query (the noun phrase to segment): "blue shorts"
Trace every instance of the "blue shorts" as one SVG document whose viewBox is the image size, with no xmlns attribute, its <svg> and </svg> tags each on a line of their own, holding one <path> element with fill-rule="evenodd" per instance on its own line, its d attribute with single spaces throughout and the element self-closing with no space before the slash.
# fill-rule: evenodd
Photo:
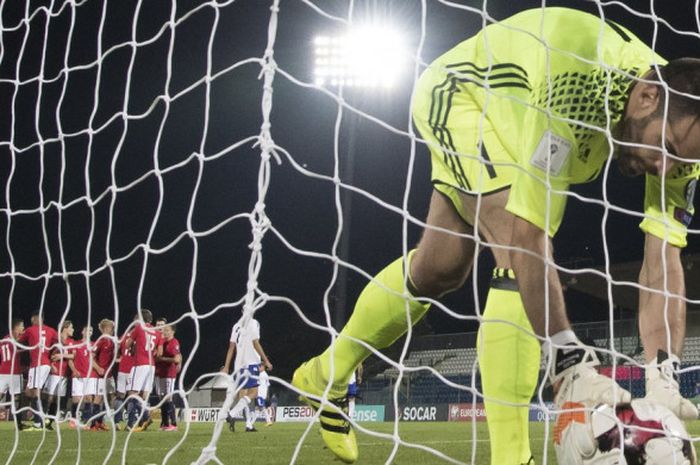
<svg viewBox="0 0 700 465">
<path fill-rule="evenodd" d="M 266 400 L 262 397 L 257 397 L 256 399 L 256 403 L 257 407 L 261 408 L 265 408 L 266 406 Z"/>
<path fill-rule="evenodd" d="M 350 397 L 356 397 L 357 393 L 357 385 L 356 383 L 352 383 L 348 385 L 347 396 Z"/>
<path fill-rule="evenodd" d="M 240 369 L 238 373 L 238 381 L 242 389 L 248 389 L 258 387 L 259 383 L 257 378 L 259 374 L 259 364 L 253 364 L 245 368 Z"/>
</svg>

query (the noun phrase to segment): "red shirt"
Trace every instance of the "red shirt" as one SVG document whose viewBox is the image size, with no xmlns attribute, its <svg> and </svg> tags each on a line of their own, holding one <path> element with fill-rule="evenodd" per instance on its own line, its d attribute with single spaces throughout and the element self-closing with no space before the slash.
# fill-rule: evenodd
<svg viewBox="0 0 700 465">
<path fill-rule="evenodd" d="M 21 374 L 20 357 L 18 353 L 16 353 L 16 347 L 12 338 L 11 335 L 8 335 L 0 341 L 0 374 L 5 375 L 17 375 Z"/>
<path fill-rule="evenodd" d="M 119 343 L 120 359 L 118 370 L 119 373 L 130 373 L 134 365 L 132 352 L 130 347 L 126 345 L 126 339 L 130 337 L 130 333 L 126 333 L 128 334 L 123 335 Z"/>
<path fill-rule="evenodd" d="M 51 362 L 52 369 L 51 374 L 58 376 L 65 377 L 68 367 L 68 360 L 63 358 Z M 62 341 L 63 347 L 63 351 L 59 350 L 58 348 L 53 350 L 51 353 L 52 355 L 57 354 L 67 355 L 72 352 L 73 347 L 72 346 L 75 342 L 72 338 L 67 338 Z"/>
<path fill-rule="evenodd" d="M 162 362 L 158 361 L 156 365 L 155 375 L 162 378 L 176 378 L 178 370 L 178 364 L 174 362 Z M 180 346 L 179 341 L 175 338 L 168 340 L 163 339 L 163 350 L 162 357 L 174 357 L 180 353 Z"/>
<path fill-rule="evenodd" d="M 114 343 L 110 337 L 106 336 L 101 336 L 97 341 L 94 347 L 96 363 L 102 368 L 104 369 L 107 376 L 111 376 L 111 368 L 114 358 Z"/>
<path fill-rule="evenodd" d="M 79 377 L 84 378 L 88 377 L 99 377 L 93 368 L 91 370 L 91 358 L 90 347 L 91 343 L 89 341 L 85 344 L 82 343 L 85 341 L 76 341 L 76 345 L 73 346 L 74 357 L 73 362 L 78 374 L 73 373 L 73 377 Z"/>
<path fill-rule="evenodd" d="M 58 335 L 56 330 L 44 324 L 40 325 L 33 325 L 26 329 L 22 336 L 17 340 L 26 345 L 34 348 L 30 349 L 30 369 L 42 365 L 50 365 L 50 347 L 58 342 Z"/>
<path fill-rule="evenodd" d="M 155 365 L 155 356 L 156 348 L 162 345 L 162 335 L 159 331 L 155 329 L 149 324 L 144 325 L 137 323 L 131 334 L 134 344 L 134 366 Z"/>
</svg>

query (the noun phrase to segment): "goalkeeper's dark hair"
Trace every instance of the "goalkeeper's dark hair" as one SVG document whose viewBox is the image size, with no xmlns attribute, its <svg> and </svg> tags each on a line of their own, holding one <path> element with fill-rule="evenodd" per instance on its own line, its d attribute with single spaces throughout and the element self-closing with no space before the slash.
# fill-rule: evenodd
<svg viewBox="0 0 700 465">
<path fill-rule="evenodd" d="M 12 331 L 20 325 L 25 323 L 24 322 L 22 319 L 18 318 L 13 318 L 12 321 L 11 326 Z"/>
<path fill-rule="evenodd" d="M 667 65 L 659 68 L 661 80 L 667 84 L 669 88 L 668 92 L 662 89 L 660 96 L 659 105 L 656 111 L 657 114 L 663 116 L 664 111 L 665 101 L 668 95 L 668 120 L 672 122 L 685 117 L 693 117 L 700 118 L 700 59 L 684 57 L 670 61 Z M 690 94 L 696 98 L 692 98 L 678 93 Z"/>
</svg>

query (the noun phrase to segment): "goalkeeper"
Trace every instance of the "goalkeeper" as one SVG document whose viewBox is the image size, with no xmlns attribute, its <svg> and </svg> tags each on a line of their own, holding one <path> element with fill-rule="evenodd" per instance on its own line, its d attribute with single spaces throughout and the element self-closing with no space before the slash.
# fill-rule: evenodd
<svg viewBox="0 0 700 465">
<path fill-rule="evenodd" d="M 700 95 L 700 60 L 680 59 L 668 63 L 625 28 L 583 12 L 562 8 L 528 10 L 489 26 L 440 57 L 427 68 L 416 85 L 412 111 L 414 122 L 431 150 L 433 191 L 425 231 L 416 249 L 387 266 L 363 290 L 345 327 L 331 348 L 297 368 L 291 383 L 306 393 L 319 398 L 328 384 L 337 408 L 325 407 L 320 415 L 322 436 L 329 449 L 348 464 L 358 459 L 355 431 L 337 409 L 347 409 L 342 399 L 356 366 L 372 352 L 352 339 L 359 340 L 378 350 L 388 346 L 407 331 L 407 310 L 413 324 L 429 309 L 429 302 L 461 286 L 469 274 L 476 255 L 473 235 L 478 234 L 490 244 L 496 263 L 480 329 L 478 351 L 490 436 L 492 465 L 534 464 L 528 439 L 528 405 L 536 386 L 541 350 L 551 359 L 549 378 L 555 387 L 557 405 L 568 401 L 617 402 L 629 400 L 630 395 L 609 378 L 596 373 L 597 357 L 576 338 L 567 319 L 561 286 L 554 266 L 551 240 L 561 224 L 569 185 L 596 179 L 614 150 L 621 170 L 628 175 L 647 174 L 642 229 L 646 237 L 640 285 L 662 291 L 666 275 L 668 292 L 683 297 L 685 290 L 679 250 L 686 245 L 687 226 L 693 214 L 692 195 L 700 167 L 687 159 L 700 159 L 700 101 L 679 94 Z M 669 334 L 665 331 L 665 294 L 641 290 L 639 329 L 647 357 L 647 395 L 687 419 L 698 414 L 691 404 L 680 396 L 673 368 L 678 363 L 685 330 L 685 302 L 675 297 L 668 301 Z M 320 404 L 311 398 L 304 399 L 316 408 Z M 664 253 L 667 268 L 659 267 Z"/>
</svg>

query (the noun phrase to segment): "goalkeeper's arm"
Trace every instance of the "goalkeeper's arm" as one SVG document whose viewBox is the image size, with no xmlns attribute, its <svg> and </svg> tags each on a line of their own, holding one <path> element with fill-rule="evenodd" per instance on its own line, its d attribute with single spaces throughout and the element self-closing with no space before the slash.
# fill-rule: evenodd
<svg viewBox="0 0 700 465">
<path fill-rule="evenodd" d="M 651 234 L 646 234 L 644 252 L 644 259 L 639 277 L 639 285 L 658 291 L 654 292 L 640 288 L 639 311 L 639 327 L 647 363 L 656 357 L 658 350 L 669 351 L 668 336 L 666 330 L 666 317 L 670 328 L 670 352 L 680 357 L 685 337 L 685 326 L 686 304 L 682 298 L 686 294 L 684 272 L 680 256 L 682 249 L 674 246 Z M 670 297 L 669 294 L 678 295 L 682 297 Z"/>
<path fill-rule="evenodd" d="M 547 334 L 553 334 L 569 328 L 566 316 L 563 293 L 557 272 L 554 266 L 545 267 L 545 260 L 551 260 L 553 256 L 553 248 L 550 240 L 541 228 L 527 220 L 515 215 L 514 220 L 512 243 L 514 247 L 510 252 L 511 265 L 515 273 L 527 315 L 536 334 L 540 336 Z M 547 285 L 550 312 L 548 325 L 545 329 L 545 297 L 543 282 Z"/>
</svg>

